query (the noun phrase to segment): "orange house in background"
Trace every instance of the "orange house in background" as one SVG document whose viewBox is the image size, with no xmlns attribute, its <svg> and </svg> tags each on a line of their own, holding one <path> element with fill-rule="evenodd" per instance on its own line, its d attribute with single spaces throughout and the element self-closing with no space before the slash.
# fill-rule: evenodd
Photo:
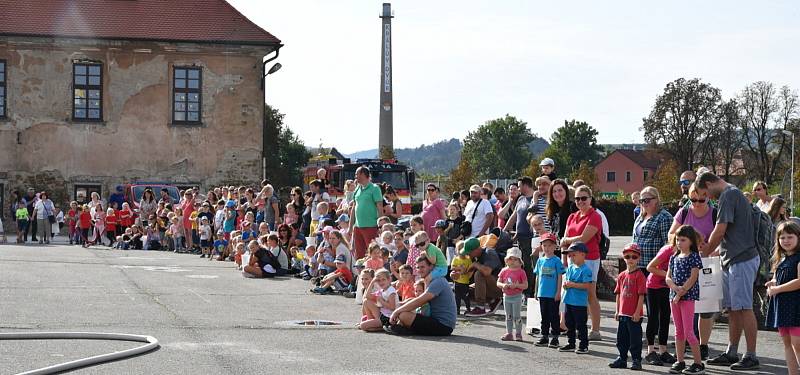
<svg viewBox="0 0 800 375">
<path fill-rule="evenodd" d="M 606 196 L 616 196 L 621 190 L 626 194 L 630 194 L 635 191 L 639 191 L 645 186 L 646 182 L 651 180 L 655 174 L 661 162 L 659 158 L 654 154 L 642 151 L 623 149 L 617 149 L 600 161 L 595 167 L 596 182 L 594 188 L 596 192 Z"/>
</svg>

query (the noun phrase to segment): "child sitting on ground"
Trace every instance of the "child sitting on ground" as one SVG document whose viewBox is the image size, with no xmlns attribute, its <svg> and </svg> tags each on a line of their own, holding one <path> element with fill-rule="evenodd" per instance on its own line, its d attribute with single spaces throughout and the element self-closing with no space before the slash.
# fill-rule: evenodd
<svg viewBox="0 0 800 375">
<path fill-rule="evenodd" d="M 369 257 L 366 262 L 365 266 L 367 269 L 371 269 L 375 271 L 382 269 L 384 265 L 384 261 L 382 256 L 382 252 L 380 246 L 374 242 L 369 245 L 368 249 L 369 253 Z"/>
<path fill-rule="evenodd" d="M 399 303 L 399 298 L 396 290 L 391 283 L 391 274 L 387 269 L 382 269 L 375 272 L 375 277 L 371 284 L 376 284 L 379 290 L 375 292 L 375 301 L 369 300 L 364 305 L 371 313 L 374 318 L 361 322 L 359 329 L 366 331 L 381 331 L 382 327 L 389 325 L 389 318 Z M 371 290 L 368 286 L 367 290 Z"/>
<path fill-rule="evenodd" d="M 346 291 L 352 281 L 353 276 L 351 271 L 347 266 L 345 255 L 339 255 L 334 262 L 336 267 L 334 271 L 326 275 L 321 281 L 320 286 L 311 290 L 312 293 L 319 294 L 327 294 L 336 291 Z"/>
<path fill-rule="evenodd" d="M 228 240 L 226 240 L 224 236 L 224 232 L 221 228 L 217 233 L 217 238 L 214 242 L 214 255 L 218 261 L 223 261 L 227 255 L 228 249 L 227 251 L 228 245 Z"/>
<path fill-rule="evenodd" d="M 236 242 L 235 249 L 234 261 L 237 266 L 237 270 L 243 270 L 243 258 L 245 251 L 245 242 L 240 241 L 240 237 L 235 237 L 234 240 Z M 250 242 L 254 242 L 258 248 L 258 242 L 254 240 Z"/>
<path fill-rule="evenodd" d="M 159 231 L 157 227 L 157 223 L 154 221 L 150 221 L 148 226 L 146 229 L 147 242 L 144 245 L 144 250 L 161 250 L 161 239 Z"/>
<path fill-rule="evenodd" d="M 415 297 L 414 286 L 414 279 L 412 271 L 410 266 L 404 264 L 399 267 L 399 272 L 400 278 L 396 281 L 394 285 L 402 302 L 411 299 Z"/>
<path fill-rule="evenodd" d="M 381 233 L 381 238 L 380 245 L 382 248 L 386 248 L 390 250 L 390 252 L 394 253 L 397 249 L 395 245 L 394 244 L 394 236 L 392 231 L 385 231 Z"/>
</svg>

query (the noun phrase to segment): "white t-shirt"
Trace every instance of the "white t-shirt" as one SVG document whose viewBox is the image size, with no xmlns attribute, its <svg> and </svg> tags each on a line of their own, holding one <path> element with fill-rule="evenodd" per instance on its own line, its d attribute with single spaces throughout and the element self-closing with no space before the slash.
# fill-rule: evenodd
<svg viewBox="0 0 800 375">
<path fill-rule="evenodd" d="M 328 193 L 327 192 L 323 192 L 321 196 L 321 200 L 317 200 L 317 195 L 314 196 L 314 199 L 310 208 L 311 210 L 310 215 L 311 213 L 311 219 L 317 221 L 315 220 L 319 220 L 320 214 L 319 214 L 317 209 L 317 205 L 322 202 L 328 202 L 330 201 L 330 197 Z"/>
<path fill-rule="evenodd" d="M 47 219 L 47 213 L 46 213 L 44 200 L 39 199 L 36 203 L 34 207 L 37 213 L 37 219 L 41 220 L 46 219 Z"/>
<path fill-rule="evenodd" d="M 399 298 L 396 289 L 391 285 L 386 289 L 381 292 L 381 297 L 385 300 L 390 301 L 388 300 L 394 299 L 395 307 L 397 307 L 399 303 Z M 379 304 L 381 314 L 388 317 L 392 316 L 393 310 L 390 309 Z"/>
<path fill-rule="evenodd" d="M 465 208 L 465 221 L 472 223 L 472 228 L 471 237 L 478 237 L 486 233 L 480 233 L 486 222 L 486 215 L 494 212 L 491 205 L 486 199 L 480 199 L 477 204 L 472 200 L 468 202 Z M 473 217 L 473 213 L 476 209 L 478 210 L 474 214 L 474 220 Z"/>
<path fill-rule="evenodd" d="M 285 252 L 283 251 L 278 247 L 274 248 L 267 249 L 273 254 L 273 256 L 277 257 L 281 268 L 286 270 L 287 268 L 288 270 L 288 258 Z"/>
<path fill-rule="evenodd" d="M 759 199 L 757 199 L 755 204 L 757 208 L 758 208 L 764 212 L 768 212 L 770 208 L 771 204 L 771 200 L 767 201 L 768 202 L 763 202 Z"/>
<path fill-rule="evenodd" d="M 206 224 L 207 225 L 201 225 L 200 228 L 200 239 L 203 240 L 209 240 L 211 237 L 211 228 L 210 226 Z"/>
<path fill-rule="evenodd" d="M 610 237 L 609 234 L 610 233 L 609 224 L 607 219 L 603 212 L 596 208 L 595 209 L 595 210 L 599 215 L 601 217 L 602 225 L 602 232 L 606 237 Z"/>
</svg>

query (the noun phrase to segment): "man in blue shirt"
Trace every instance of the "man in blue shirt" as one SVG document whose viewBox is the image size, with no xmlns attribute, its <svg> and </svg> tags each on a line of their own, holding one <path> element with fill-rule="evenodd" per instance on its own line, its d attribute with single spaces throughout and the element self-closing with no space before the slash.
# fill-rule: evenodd
<svg viewBox="0 0 800 375">
<path fill-rule="evenodd" d="M 439 277 L 432 280 L 423 294 L 405 303 L 400 307 L 394 310 L 390 318 L 390 325 L 384 326 L 386 332 L 392 334 L 400 334 L 436 336 L 450 336 L 456 324 L 457 312 L 456 308 L 455 297 L 451 288 L 444 277 Z M 434 267 L 424 254 L 416 259 L 416 269 L 419 276 L 424 279 L 430 274 Z M 426 304 L 430 305 L 430 317 L 415 313 L 417 308 Z"/>
</svg>

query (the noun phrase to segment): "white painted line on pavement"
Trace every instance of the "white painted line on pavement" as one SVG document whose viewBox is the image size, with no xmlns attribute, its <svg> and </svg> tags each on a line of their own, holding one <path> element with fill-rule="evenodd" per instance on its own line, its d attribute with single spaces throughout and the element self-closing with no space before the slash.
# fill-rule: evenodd
<svg viewBox="0 0 800 375">
<path fill-rule="evenodd" d="M 202 296 L 191 289 L 186 288 L 188 289 L 187 290 L 197 296 L 197 297 L 210 304 L 212 302 L 203 297 Z"/>
</svg>

